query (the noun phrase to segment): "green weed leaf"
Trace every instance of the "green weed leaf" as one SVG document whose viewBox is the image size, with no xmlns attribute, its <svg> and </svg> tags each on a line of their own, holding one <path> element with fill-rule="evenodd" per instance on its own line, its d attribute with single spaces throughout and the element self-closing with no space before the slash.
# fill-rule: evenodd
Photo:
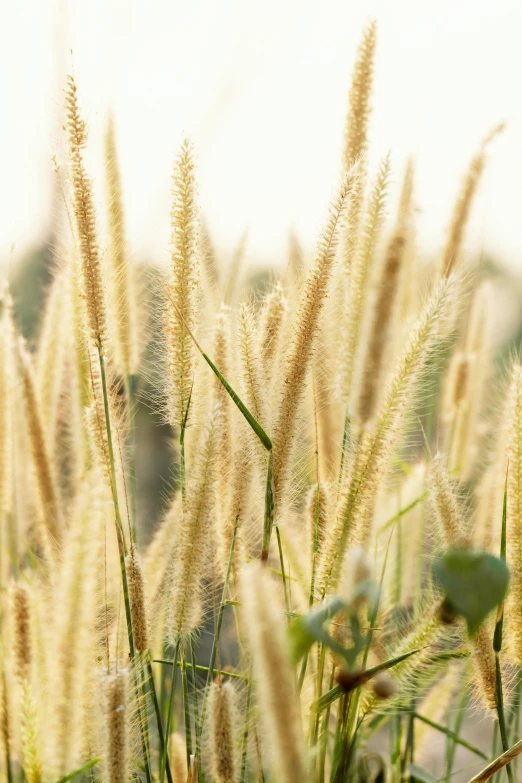
<svg viewBox="0 0 522 783">
<path fill-rule="evenodd" d="M 452 609 L 466 620 L 469 635 L 474 635 L 489 613 L 502 602 L 506 594 L 509 581 L 509 570 L 502 560 L 488 553 L 455 548 L 448 551 L 434 563 L 433 572 L 445 595 L 447 601 Z"/>
</svg>

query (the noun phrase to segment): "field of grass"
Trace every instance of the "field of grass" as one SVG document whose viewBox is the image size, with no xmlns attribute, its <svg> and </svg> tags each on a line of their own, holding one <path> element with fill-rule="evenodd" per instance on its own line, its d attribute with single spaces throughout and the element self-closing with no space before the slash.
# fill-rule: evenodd
<svg viewBox="0 0 522 783">
<path fill-rule="evenodd" d="M 367 158 L 377 26 L 369 21 L 355 57 L 340 170 L 313 257 L 305 258 L 297 236 L 291 234 L 284 271 L 273 271 L 264 290 L 243 283 L 241 246 L 227 271 L 222 268 L 198 204 L 197 156 L 188 138 L 181 145 L 173 166 L 169 267 L 146 278 L 129 259 L 114 125 L 107 124 L 104 183 L 92 183 L 83 158 L 88 135 L 73 76 L 66 81 L 64 121 L 68 160 L 53 159 L 57 185 L 62 195 L 65 229 L 57 230 L 52 275 L 35 340 L 26 341 L 19 330 L 13 293 L 6 283 L 0 294 L 0 777 L 8 783 L 92 782 L 201 783 L 341 783 L 517 780 L 517 756 L 522 750 L 522 367 L 515 352 L 500 377 L 493 346 L 494 288 L 485 268 L 465 253 L 466 225 L 491 146 L 503 127 L 493 127 L 469 162 L 449 215 L 442 251 L 432 264 L 420 260 L 415 231 L 415 170 L 411 161 L 402 172 L 396 210 L 389 210 L 391 156 L 372 171 Z M 174 469 L 164 490 L 166 511 L 151 535 L 140 473 L 154 454 L 141 455 L 138 411 L 145 410 L 174 436 L 169 445 Z"/>
</svg>

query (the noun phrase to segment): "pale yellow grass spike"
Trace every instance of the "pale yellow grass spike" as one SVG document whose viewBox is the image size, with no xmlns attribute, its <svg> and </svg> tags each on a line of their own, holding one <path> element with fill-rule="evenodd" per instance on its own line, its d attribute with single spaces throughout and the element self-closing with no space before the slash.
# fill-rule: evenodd
<svg viewBox="0 0 522 783">
<path fill-rule="evenodd" d="M 54 444 L 55 434 L 58 422 L 60 395 L 65 369 L 65 362 L 68 345 L 71 335 L 69 320 L 70 312 L 67 294 L 67 282 L 66 273 L 59 271 L 49 289 L 38 344 L 35 367 L 38 388 L 40 396 L 43 419 L 45 423 L 46 435 L 50 444 Z"/>
<path fill-rule="evenodd" d="M 497 709 L 496 686 L 496 664 L 493 646 L 494 626 L 492 622 L 485 622 L 480 627 L 475 637 L 468 643 L 472 656 L 474 680 L 477 694 L 482 705 L 489 714 L 496 717 L 498 714 Z M 504 696 L 507 700 L 505 676 L 503 679 Z"/>
<path fill-rule="evenodd" d="M 428 484 L 432 503 L 437 521 L 444 538 L 446 546 L 471 547 L 471 538 L 467 519 L 461 506 L 444 463 L 444 458 L 438 454 L 431 463 L 428 474 Z"/>
<path fill-rule="evenodd" d="M 168 748 L 169 754 L 169 760 L 173 779 L 173 783 L 187 783 L 187 777 L 188 773 L 187 769 L 186 752 L 186 748 L 184 739 L 179 733 L 175 732 L 170 735 Z"/>
<path fill-rule="evenodd" d="M 342 253 L 343 263 L 342 268 L 345 275 L 349 275 L 357 248 L 360 223 L 363 206 L 366 181 L 366 163 L 368 148 L 368 128 L 371 111 L 371 104 L 377 36 L 377 24 L 372 19 L 366 26 L 357 52 L 349 94 L 342 160 L 342 169 L 347 172 L 357 161 L 359 165 L 359 178 L 353 193 L 342 232 Z M 347 282 L 344 278 L 341 284 L 344 288 Z"/>
<path fill-rule="evenodd" d="M 12 596 L 13 634 L 13 648 L 15 671 L 21 683 L 28 682 L 30 678 L 31 672 L 32 654 L 33 646 L 31 626 L 31 610 L 30 597 L 28 585 L 20 581 L 14 585 Z"/>
<path fill-rule="evenodd" d="M 227 281 L 223 295 L 223 301 L 228 305 L 233 305 L 239 286 L 242 268 L 244 261 L 246 246 L 249 232 L 245 231 L 240 238 L 231 260 Z"/>
<path fill-rule="evenodd" d="M 311 386 L 315 401 L 319 447 L 319 467 L 321 475 L 328 479 L 334 480 L 338 472 L 343 434 L 343 423 L 344 413 L 336 394 L 335 385 L 331 370 L 336 364 L 336 357 L 335 353 L 336 341 L 333 337 L 336 333 L 336 323 L 334 315 L 328 305 L 325 314 L 325 318 L 316 339 L 316 346 L 313 353 L 312 364 L 313 379 Z"/>
<path fill-rule="evenodd" d="M 194 345 L 188 329 L 195 331 L 198 314 L 199 265 L 197 257 L 198 210 L 196 200 L 196 187 L 194 153 L 191 142 L 185 138 L 175 161 L 172 179 L 171 235 L 170 240 L 171 261 L 167 286 L 167 300 L 165 304 L 164 325 L 166 344 L 166 365 L 167 417 L 172 425 L 180 427 L 185 419 L 193 382 L 196 359 Z"/>
<path fill-rule="evenodd" d="M 210 684 L 207 712 L 209 752 L 209 765 L 213 782 L 218 783 L 238 783 L 240 774 L 241 762 L 238 741 L 240 734 L 240 716 L 238 706 L 238 697 L 233 685 L 229 682 L 223 684 L 220 680 Z"/>
<path fill-rule="evenodd" d="M 264 297 L 259 320 L 259 352 L 263 364 L 264 372 L 269 384 L 274 376 L 274 365 L 279 354 L 279 345 L 287 310 L 287 302 L 280 282 Z"/>
<path fill-rule="evenodd" d="M 442 254 L 440 272 L 442 277 L 448 276 L 459 261 L 462 244 L 472 205 L 486 162 L 487 147 L 494 137 L 502 131 L 504 127 L 503 123 L 493 129 L 485 138 L 470 163 L 459 194 L 453 210 L 446 243 Z"/>
<path fill-rule="evenodd" d="M 105 139 L 105 165 L 107 200 L 108 246 L 107 258 L 108 262 L 109 299 L 114 322 L 114 355 L 123 375 L 129 376 L 137 373 L 139 361 L 139 345 L 137 329 L 137 313 L 133 270 L 127 255 L 125 228 L 125 219 L 122 195 L 122 189 L 115 135 L 114 120 L 111 113 L 108 121 Z"/>
<path fill-rule="evenodd" d="M 217 377 L 213 375 L 213 403 L 215 408 L 219 413 L 216 436 L 216 449 L 217 479 L 219 487 L 218 505 L 220 518 L 219 522 L 220 527 L 226 523 L 224 516 L 229 494 L 230 458 L 233 440 L 232 429 L 232 403 L 229 395 Z M 230 323 L 230 308 L 226 305 L 222 305 L 214 320 L 214 327 L 212 359 L 218 369 L 228 382 L 232 382 L 232 365 Z"/>
<path fill-rule="evenodd" d="M 514 362 L 510 371 L 510 380 L 504 414 L 504 418 L 507 435 L 507 453 L 505 453 L 505 466 L 499 466 L 499 470 L 508 468 L 507 491 L 507 560 L 511 573 L 511 580 L 504 613 L 510 658 L 518 665 L 522 665 L 522 367 L 518 362 Z"/>
<path fill-rule="evenodd" d="M 5 519 L 13 510 L 13 418 L 14 386 L 16 373 L 14 355 L 14 338 L 10 298 L 7 289 L 1 294 L 0 305 L 1 312 L 0 317 L 0 515 L 2 519 L 2 534 L 6 530 Z M 4 538 L 2 543 L 6 543 Z"/>
<path fill-rule="evenodd" d="M 355 166 L 344 178 L 340 189 L 331 206 L 329 217 L 318 244 L 315 259 L 304 284 L 296 314 L 291 340 L 282 362 L 282 374 L 279 380 L 280 388 L 278 410 L 272 438 L 276 513 L 278 504 L 283 496 L 288 477 L 290 457 L 295 437 L 295 430 L 299 405 L 303 395 L 304 385 L 323 306 L 326 298 L 338 242 L 338 225 L 357 178 L 357 170 Z"/>
<path fill-rule="evenodd" d="M 90 686 L 96 657 L 102 650 L 97 645 L 100 635 L 93 632 L 100 604 L 97 589 L 104 578 L 101 573 L 105 556 L 105 524 L 113 521 L 104 517 L 109 490 L 103 486 L 98 472 L 93 471 L 77 489 L 77 496 L 69 511 L 69 526 L 63 540 L 61 565 L 57 573 L 50 598 L 50 607 L 61 607 L 59 612 L 53 611 L 50 620 L 51 626 L 47 631 L 46 651 L 50 658 L 49 672 L 50 678 L 49 696 L 46 709 L 46 767 L 57 779 L 80 764 L 82 744 L 85 730 L 83 710 L 86 689 Z M 105 610 L 101 611 L 103 633 L 105 638 Z"/>
<path fill-rule="evenodd" d="M 263 745 L 268 756 L 267 763 L 274 779 L 281 783 L 305 783 L 310 780 L 302 730 L 300 709 L 286 635 L 286 624 L 277 588 L 269 573 L 256 562 L 243 568 L 241 576 L 241 595 L 243 603 L 243 620 L 253 658 L 253 668 L 261 721 L 266 741 Z"/>
<path fill-rule="evenodd" d="M 327 482 L 322 481 L 318 484 L 312 485 L 307 493 L 305 510 L 310 548 L 310 552 L 314 552 L 314 541 L 317 537 L 317 551 L 320 551 L 325 539 L 327 526 L 331 509 L 332 495 L 330 486 Z"/>
<path fill-rule="evenodd" d="M 217 414 L 214 414 L 208 424 L 196 463 L 193 467 L 187 487 L 185 505 L 179 527 L 177 555 L 172 563 L 168 586 L 169 596 L 166 630 L 169 641 L 174 644 L 194 632 L 200 623 L 204 613 L 202 589 L 212 551 L 214 540 L 213 518 L 215 499 Z"/>
<path fill-rule="evenodd" d="M 343 159 L 343 168 L 347 172 L 358 159 L 366 155 L 368 147 L 368 127 L 371 110 L 371 97 L 373 86 L 375 56 L 377 37 L 377 24 L 375 20 L 370 20 L 364 30 L 357 52 L 349 94 L 349 103 L 344 142 Z"/>
<path fill-rule="evenodd" d="M 481 437 L 484 433 L 484 419 L 487 381 L 490 370 L 490 342 L 492 303 L 492 293 L 489 281 L 484 281 L 476 291 L 473 300 L 465 337 L 453 358 L 450 367 L 445 404 L 445 412 L 452 425 L 449 453 L 449 466 L 454 471 L 458 471 L 466 480 L 471 477 L 479 454 Z"/>
<path fill-rule="evenodd" d="M 17 362 L 29 438 L 34 466 L 44 518 L 45 529 L 53 542 L 59 543 L 61 539 L 63 522 L 61 513 L 59 492 L 55 474 L 55 470 L 45 432 L 38 392 L 35 381 L 31 358 L 22 339 L 20 337 L 16 347 Z"/>
<path fill-rule="evenodd" d="M 145 655 L 149 648 L 149 635 L 148 620 L 146 604 L 146 595 L 143 570 L 140 556 L 133 544 L 130 553 L 126 559 L 126 565 L 129 594 L 132 616 L 132 623 L 135 648 L 138 653 Z"/>
<path fill-rule="evenodd" d="M 370 195 L 365 217 L 358 240 L 357 248 L 349 272 L 348 289 L 342 311 L 341 340 L 339 379 L 340 397 L 343 404 L 347 404 L 354 394 L 352 384 L 356 359 L 360 344 L 360 339 L 366 304 L 368 299 L 368 288 L 375 258 L 376 245 L 382 228 L 390 170 L 390 161 L 388 156 L 382 161 Z"/>
<path fill-rule="evenodd" d="M 289 298 L 293 300 L 299 295 L 299 291 L 305 275 L 305 261 L 303 249 L 296 233 L 292 228 L 288 235 L 288 248 L 286 280 L 286 287 L 289 292 Z"/>
<path fill-rule="evenodd" d="M 31 687 L 25 682 L 22 691 L 21 716 L 21 728 L 22 762 L 23 770 L 28 783 L 42 783 L 43 777 L 43 769 L 38 722 L 38 713 L 34 696 Z"/>
<path fill-rule="evenodd" d="M 73 76 L 68 75 L 66 85 L 66 117 L 65 128 L 67 136 L 70 166 L 70 176 L 72 188 L 73 210 L 76 233 L 76 242 L 80 263 L 83 295 L 85 299 L 88 328 L 93 341 L 101 351 L 108 337 L 108 331 L 106 301 L 96 220 L 96 216 L 91 182 L 84 167 L 82 151 L 86 144 L 87 136 L 85 123 L 81 117 L 78 106 L 77 89 Z"/>
<path fill-rule="evenodd" d="M 359 356 L 358 360 L 360 367 L 356 384 L 353 392 L 355 420 L 361 428 L 373 417 L 378 401 L 378 395 L 382 385 L 391 330 L 394 319 L 402 272 L 413 188 L 413 170 L 409 164 L 405 173 L 395 228 L 386 248 L 383 260 L 379 267 L 375 293 L 368 314 L 368 323 L 362 334 L 362 343 L 358 350 Z"/>
<path fill-rule="evenodd" d="M 453 276 L 439 283 L 411 330 L 410 336 L 383 393 L 383 397 L 373 427 L 366 431 L 356 446 L 347 477 L 344 482 L 332 523 L 329 527 L 318 574 L 318 585 L 322 594 L 335 589 L 343 556 L 350 542 L 357 539 L 366 544 L 371 534 L 376 495 L 408 413 L 412 408 L 427 365 L 452 326 L 459 292 L 459 277 Z"/>
<path fill-rule="evenodd" d="M 262 358 L 259 352 L 259 342 L 258 331 L 252 307 L 246 303 L 242 303 L 239 308 L 238 319 L 238 332 L 237 337 L 240 361 L 239 366 L 240 383 L 245 403 L 256 419 L 265 430 L 269 432 L 271 424 L 268 405 L 269 401 L 264 382 L 262 367 Z"/>
<path fill-rule="evenodd" d="M 105 704 L 104 726 L 105 732 L 104 783 L 128 783 L 130 778 L 129 715 L 130 706 L 128 695 L 128 672 L 123 669 L 104 676 Z"/>
</svg>

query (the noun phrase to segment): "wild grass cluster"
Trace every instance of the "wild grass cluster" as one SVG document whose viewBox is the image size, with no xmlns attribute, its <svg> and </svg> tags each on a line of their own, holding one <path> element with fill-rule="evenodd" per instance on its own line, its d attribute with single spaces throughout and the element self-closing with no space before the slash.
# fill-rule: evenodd
<svg viewBox="0 0 522 783">
<path fill-rule="evenodd" d="M 167 783 L 321 783 L 450 780 L 462 768 L 461 780 L 517 779 L 522 659 L 522 367 L 516 355 L 500 373 L 494 356 L 494 296 L 486 270 L 465 248 L 466 227 L 493 139 L 502 128 L 488 130 L 463 175 L 435 261 L 424 262 L 416 244 L 415 166 L 395 172 L 390 154 L 374 168 L 367 159 L 377 28 L 371 21 L 363 32 L 353 70 L 340 171 L 313 256 L 308 258 L 292 233 L 287 257 L 261 292 L 243 282 L 240 247 L 227 274 L 219 260 L 198 200 L 197 154 L 185 138 L 173 162 L 169 260 L 148 300 L 128 246 L 114 122 L 107 122 L 104 183 L 91 183 L 86 162 L 87 130 L 73 76 L 65 84 L 64 135 L 69 155 L 53 159 L 66 225 L 57 234 L 55 269 L 36 340 L 27 343 L 20 334 L 9 284 L 2 288 L 0 323 L 0 519 L 1 539 L 0 774 L 7 783 L 83 781 Z M 135 411 L 141 406 L 170 428 L 175 469 L 166 491 L 168 508 L 149 542 L 140 495 Z M 496 593 L 508 565 L 510 590 Z M 457 590 L 444 577 L 452 567 Z"/>
</svg>

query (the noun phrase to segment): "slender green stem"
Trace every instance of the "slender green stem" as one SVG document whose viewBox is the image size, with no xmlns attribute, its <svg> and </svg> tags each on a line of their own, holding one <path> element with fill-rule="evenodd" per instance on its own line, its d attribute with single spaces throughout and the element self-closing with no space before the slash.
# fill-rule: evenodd
<svg viewBox="0 0 522 783">
<path fill-rule="evenodd" d="M 197 754 L 200 755 L 202 724 L 205 717 L 207 699 L 210 685 L 214 670 L 223 619 L 227 593 L 231 574 L 239 522 L 239 516 L 235 522 L 230 549 L 229 558 L 219 607 L 216 622 L 207 674 L 207 678 L 206 685 L 203 697 L 201 720 L 196 726 L 196 746 Z"/>
<path fill-rule="evenodd" d="M 135 664 L 135 650 L 130 599 L 125 561 L 126 549 L 125 538 L 118 497 L 113 440 L 110 414 L 109 399 L 104 355 L 101 345 L 98 345 L 98 352 L 102 389 L 109 460 L 109 468 L 110 480 L 114 509 L 119 552 L 120 566 L 130 655 L 131 661 Z M 147 732 L 146 721 L 143 717 L 141 707 L 139 713 L 140 731 L 144 756 L 144 763 L 148 783 L 151 781 L 151 776 L 149 760 L 147 749 Z M 135 671 L 136 685 L 136 690 L 139 691 L 138 675 Z"/>
<path fill-rule="evenodd" d="M 181 652 L 181 668 L 182 690 L 184 714 L 185 737 L 187 764 L 187 768 L 190 768 L 190 758 L 192 754 L 192 731 L 190 715 L 190 709 L 188 689 L 188 685 L 186 669 L 185 649 L 183 645 Z"/>
<path fill-rule="evenodd" d="M 284 561 L 281 540 L 279 526 L 276 525 L 276 535 L 278 547 L 283 585 L 286 611 L 288 613 L 290 613 L 290 608 L 286 577 L 284 565 Z"/>
<path fill-rule="evenodd" d="M 6 702 L 7 700 L 7 687 L 6 682 L 5 669 L 2 669 L 2 695 L 3 701 L 2 710 L 3 714 L 2 718 L 3 726 L 5 758 L 5 764 L 7 775 L 7 779 L 8 783 L 13 783 L 13 776 L 10 749 L 10 737 L 9 714 L 9 710 Z"/>
<path fill-rule="evenodd" d="M 461 740 L 456 738 L 460 736 L 461 728 L 463 723 L 468 695 L 467 689 L 464 688 L 457 703 L 455 722 L 451 731 L 451 735 L 448 734 L 451 740 L 446 749 L 446 763 L 444 779 L 447 783 L 450 781 L 452 775 L 457 743 L 462 744 Z"/>
<path fill-rule="evenodd" d="M 185 438 L 187 423 L 192 395 L 193 387 L 192 385 L 187 403 L 187 407 L 184 414 L 180 429 L 179 443 L 180 453 L 180 472 L 179 476 L 183 507 L 186 499 L 186 475 L 185 452 Z"/>
<path fill-rule="evenodd" d="M 141 732 L 142 751 L 146 775 L 147 783 L 152 783 L 152 779 L 150 767 L 150 749 L 146 700 L 145 682 L 143 676 L 143 668 L 139 656 L 135 656 L 133 663 L 135 686 L 136 692 L 138 695 L 137 701 Z M 142 705 L 140 695 L 143 695 L 144 701 Z"/>
<path fill-rule="evenodd" d="M 129 432 L 128 437 L 129 447 L 128 470 L 128 476 L 130 507 L 132 538 L 135 543 L 137 542 L 137 518 L 136 509 L 137 487 L 136 464 L 136 414 L 137 410 L 136 397 L 138 378 L 135 374 L 127 375 L 126 382 L 129 410 Z"/>
<path fill-rule="evenodd" d="M 176 644 L 174 653 L 172 677 L 171 684 L 171 688 L 168 706 L 167 720 L 166 722 L 160 770 L 160 783 L 164 783 L 166 769 L 167 757 L 168 743 L 170 735 L 176 682 L 177 672 L 177 662 L 181 643 L 179 639 Z"/>
<path fill-rule="evenodd" d="M 150 659 L 147 663 L 147 667 L 149 688 L 153 702 L 157 724 L 160 750 L 160 762 L 163 755 L 165 742 L 160 707 L 157 696 L 151 662 Z M 173 783 L 168 755 L 168 751 L 167 749 L 166 758 L 166 772 L 168 783 Z"/>
<path fill-rule="evenodd" d="M 262 545 L 261 554 L 261 562 L 266 563 L 268 559 L 270 541 L 274 518 L 274 493 L 273 466 L 273 454 L 270 450 L 268 459 L 266 485 L 265 492 L 265 501 L 264 524 Z"/>
<path fill-rule="evenodd" d="M 250 667 L 250 675 L 248 681 L 246 698 L 244 730 L 242 740 L 242 756 L 240 778 L 240 783 L 245 783 L 246 770 L 247 766 L 248 748 L 249 726 L 249 722 L 252 691 L 252 679 L 251 675 L 252 667 Z"/>
<path fill-rule="evenodd" d="M 495 652 L 496 686 L 496 697 L 498 718 L 498 722 L 503 752 L 506 753 L 509 749 L 509 745 L 507 733 L 504 708 L 502 680 L 499 653 Z M 514 783 L 513 771 L 511 765 L 507 763 L 506 767 L 509 783 Z"/>
</svg>

